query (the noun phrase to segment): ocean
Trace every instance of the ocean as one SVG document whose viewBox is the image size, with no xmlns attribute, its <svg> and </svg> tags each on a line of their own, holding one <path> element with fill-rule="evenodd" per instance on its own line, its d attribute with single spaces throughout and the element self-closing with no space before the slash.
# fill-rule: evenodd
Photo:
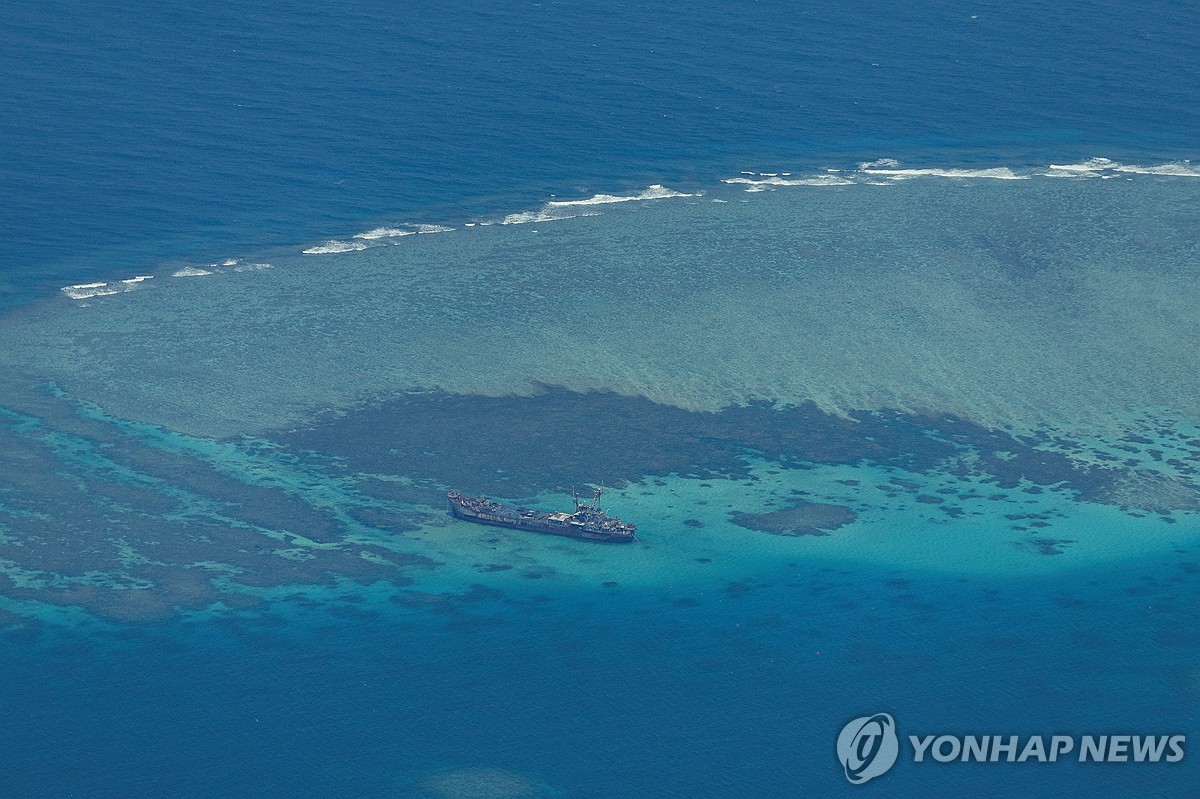
<svg viewBox="0 0 1200 799">
<path fill-rule="evenodd" d="M 0 455 L 0 782 L 10 796 L 346 796 L 438 799 L 842 796 L 1194 797 L 1200 697 L 1200 291 L 1199 10 L 1182 3 L 699 5 L 565 2 L 319 5 L 44 4 L 8 9 L 0 40 Z M 1182 762 L 1014 762 L 916 761 L 910 735 L 980 736 L 1185 736 Z M 605 510 L 639 525 L 636 544 L 608 546 L 464 524 L 445 513 L 448 489 L 556 510 L 584 487 L 602 487 Z M 846 724 L 884 712 L 900 732 L 895 768 L 858 785 L 837 740 Z"/>
</svg>

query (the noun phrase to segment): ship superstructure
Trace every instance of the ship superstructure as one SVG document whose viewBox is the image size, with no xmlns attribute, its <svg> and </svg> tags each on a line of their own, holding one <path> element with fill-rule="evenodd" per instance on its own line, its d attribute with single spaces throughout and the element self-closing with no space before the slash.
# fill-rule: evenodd
<svg viewBox="0 0 1200 799">
<path fill-rule="evenodd" d="M 598 505 L 602 490 L 596 488 L 592 503 L 581 502 L 578 492 L 572 491 L 575 513 L 551 512 L 504 505 L 483 497 L 467 497 L 457 492 L 449 492 L 448 497 L 451 512 L 455 517 L 473 522 L 594 541 L 625 543 L 635 541 L 636 527 L 604 512 Z"/>
</svg>

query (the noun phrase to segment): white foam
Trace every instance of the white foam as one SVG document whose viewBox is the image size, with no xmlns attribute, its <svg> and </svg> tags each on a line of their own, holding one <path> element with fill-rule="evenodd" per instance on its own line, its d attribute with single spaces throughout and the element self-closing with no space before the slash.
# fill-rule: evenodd
<svg viewBox="0 0 1200 799">
<path fill-rule="evenodd" d="M 820 175 L 803 178 L 790 178 L 772 175 L 764 175 L 763 179 L 743 178 L 734 178 L 724 179 L 723 182 L 729 184 L 740 184 L 758 187 L 755 191 L 761 191 L 763 186 L 834 186 L 855 185 L 855 181 L 844 177 L 833 175 Z"/>
<path fill-rule="evenodd" d="M 211 271 L 195 267 L 186 267 L 173 273 L 172 277 L 180 278 L 181 277 L 202 276 L 214 274 Z"/>
<path fill-rule="evenodd" d="M 1093 158 L 1082 162 L 1073 164 L 1050 164 L 1049 171 L 1041 174 L 1046 177 L 1091 178 L 1099 177 L 1102 171 L 1111 169 L 1116 163 L 1106 158 Z"/>
<path fill-rule="evenodd" d="M 85 284 L 77 284 L 59 289 L 68 297 L 78 300 L 84 300 L 96 297 L 109 296 L 135 290 L 141 282 L 150 279 L 154 276 L 137 276 L 133 278 L 120 280 L 115 282 L 97 282 Z"/>
<path fill-rule="evenodd" d="M 1091 172 L 1109 168 L 1116 163 L 1106 158 L 1092 158 L 1080 163 L 1063 165 L 1055 164 L 1051 164 L 1049 168 L 1052 170 L 1074 172 Z"/>
<path fill-rule="evenodd" d="M 272 264 L 266 263 L 253 263 L 251 264 L 240 265 L 231 270 L 235 272 L 241 272 L 254 271 L 272 268 Z"/>
<path fill-rule="evenodd" d="M 379 227 L 372 230 L 353 235 L 355 239 L 374 240 L 414 235 L 418 231 L 395 228 Z"/>
<path fill-rule="evenodd" d="M 746 191 L 758 192 L 770 187 L 793 186 L 814 186 L 821 187 L 865 184 L 872 185 L 886 185 L 896 181 L 920 177 L 971 178 L 1014 180 L 1027 180 L 1031 175 L 1019 174 L 1008 167 L 976 168 L 902 168 L 896 159 L 883 158 L 873 161 L 860 163 L 855 174 L 847 174 L 836 168 L 829 168 L 822 174 L 794 177 L 789 172 L 767 173 L 740 171 L 741 176 L 723 179 L 722 183 L 747 186 Z"/>
<path fill-rule="evenodd" d="M 432 224 L 409 224 L 402 227 L 381 227 L 355 234 L 352 238 L 363 241 L 375 241 L 386 239 L 398 238 L 418 234 L 424 234 L 450 232 L 455 229 L 447 226 Z M 326 246 L 330 246 L 336 244 L 358 244 L 353 242 L 340 242 L 335 240 L 328 242 Z M 352 249 L 364 249 L 361 244 Z M 351 250 L 338 249 L 337 252 L 343 252 Z M 313 254 L 325 254 L 323 253 L 309 253 Z"/>
<path fill-rule="evenodd" d="M 235 259 L 231 258 L 223 261 L 220 265 L 228 267 L 233 266 L 239 263 L 240 259 Z"/>
<path fill-rule="evenodd" d="M 1001 167 L 978 169 L 950 168 L 920 168 L 906 169 L 890 167 L 884 168 L 877 167 L 872 164 L 862 164 L 859 170 L 864 174 L 887 177 L 892 180 L 902 180 L 920 177 L 975 178 L 1013 180 L 1024 180 L 1029 179 L 1029 175 L 1019 175 L 1007 167 Z"/>
<path fill-rule="evenodd" d="M 104 296 L 119 293 L 122 289 L 110 287 L 108 283 L 102 282 L 97 283 L 81 284 L 61 288 L 60 290 L 70 298 L 80 300 L 98 296 Z"/>
<path fill-rule="evenodd" d="M 588 199 L 574 200 L 557 200 L 548 202 L 547 207 L 582 206 L 617 203 L 630 201 L 690 197 L 695 197 L 700 195 L 680 192 L 667 188 L 659 184 L 655 184 L 634 195 L 618 195 L 598 194 Z"/>
<path fill-rule="evenodd" d="M 1153 166 L 1143 166 L 1118 164 L 1113 167 L 1115 171 L 1128 173 L 1147 174 L 1181 177 L 1200 177 L 1200 165 L 1193 164 L 1189 161 L 1181 161 Z"/>
<path fill-rule="evenodd" d="M 355 241 L 351 242 L 339 240 L 329 240 L 323 244 L 311 247 L 307 249 L 303 250 L 303 254 L 310 255 L 338 254 L 364 250 L 368 246 L 364 243 Z"/>
<path fill-rule="evenodd" d="M 1066 177 L 1107 178 L 1116 177 L 1111 173 L 1143 174 L 1178 177 L 1200 177 L 1200 165 L 1185 160 L 1156 165 L 1138 165 L 1124 164 L 1101 156 L 1073 164 L 1050 164 L 1048 172 L 1042 174 L 1048 177 Z"/>
<path fill-rule="evenodd" d="M 643 200 L 696 197 L 701 195 L 679 192 L 665 187 L 659 184 L 655 184 L 634 195 L 618 195 L 598 194 L 588 199 L 572 200 L 550 200 L 540 209 L 506 215 L 499 223 L 505 225 L 524 224 L 532 222 L 542 222 L 557 221 L 584 216 L 596 216 L 597 212 L 574 212 L 566 210 L 580 207 Z M 488 221 L 479 224 L 493 224 Z"/>
<path fill-rule="evenodd" d="M 557 221 L 575 218 L 581 216 L 598 216 L 598 212 L 590 212 L 572 213 L 564 210 L 552 208 L 548 206 L 538 210 L 521 212 L 507 215 L 501 220 L 500 224 L 507 225 L 524 224 L 532 222 L 544 222 Z"/>
</svg>

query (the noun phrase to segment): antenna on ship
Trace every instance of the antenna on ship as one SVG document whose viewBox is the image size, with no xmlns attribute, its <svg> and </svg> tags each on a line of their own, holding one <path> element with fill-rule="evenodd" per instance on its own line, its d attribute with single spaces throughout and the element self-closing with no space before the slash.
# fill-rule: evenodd
<svg viewBox="0 0 1200 799">
<path fill-rule="evenodd" d="M 578 513 L 579 511 L 579 495 L 575 487 L 573 485 L 572 490 L 572 494 L 574 502 L 575 512 Z"/>
</svg>

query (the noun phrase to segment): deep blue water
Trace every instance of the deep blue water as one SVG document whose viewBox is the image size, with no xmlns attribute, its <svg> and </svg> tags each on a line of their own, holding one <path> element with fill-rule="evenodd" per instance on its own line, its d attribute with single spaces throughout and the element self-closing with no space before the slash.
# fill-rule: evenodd
<svg viewBox="0 0 1200 799">
<path fill-rule="evenodd" d="M 882 157 L 939 166 L 1067 163 L 1092 156 L 1158 162 L 1200 157 L 1200 8 L 1187 3 L 1016 2 L 648 4 L 625 2 L 389 3 L 49 3 L 6 7 L 0 38 L 0 303 L 8 312 L 72 284 L 133 274 L 148 266 L 246 256 L 399 222 L 451 222 L 535 207 L 552 195 L 579 197 L 661 183 L 686 191 L 747 169 L 819 170 Z M 5 618 L 0 647 L 0 793 L 15 796 L 431 796 L 422 782 L 442 770 L 500 768 L 549 787 L 542 795 L 573 797 L 785 797 L 851 793 L 832 754 L 835 730 L 852 715 L 889 710 L 906 730 L 1015 733 L 1187 732 L 1200 745 L 1195 542 L 1181 532 L 1173 554 L 1044 578 L 955 578 L 882 569 L 765 569 L 746 591 L 714 584 L 710 593 L 571 585 L 453 600 L 433 611 L 377 597 L 284 602 L 248 616 L 126 623 L 66 630 Z M 1195 753 L 1180 767 L 903 766 L 866 790 L 896 796 L 1195 796 Z"/>
<path fill-rule="evenodd" d="M 1164 564 L 1146 561 L 1127 573 L 1099 570 L 1085 578 L 1003 582 L 942 580 L 865 570 L 763 575 L 749 594 L 561 595 L 511 604 L 481 597 L 434 615 L 332 603 L 291 618 L 185 628 L 147 626 L 116 645 L 77 643 L 22 653 L 23 639 L 5 641 L 4 672 L 22 679 L 4 698 L 3 769 L 7 790 L 19 796 L 305 796 L 424 797 L 418 783 L 439 769 L 504 768 L 572 797 L 850 796 L 865 790 L 900 796 L 1093 796 L 1184 797 L 1192 795 L 1193 765 L 905 764 L 866 789 L 846 785 L 833 754 L 833 735 L 842 722 L 860 713 L 888 710 L 906 732 L 1085 734 L 1141 730 L 1194 732 L 1195 587 L 1170 586 Z M 1164 578 L 1147 592 L 1146 574 Z"/>
</svg>

